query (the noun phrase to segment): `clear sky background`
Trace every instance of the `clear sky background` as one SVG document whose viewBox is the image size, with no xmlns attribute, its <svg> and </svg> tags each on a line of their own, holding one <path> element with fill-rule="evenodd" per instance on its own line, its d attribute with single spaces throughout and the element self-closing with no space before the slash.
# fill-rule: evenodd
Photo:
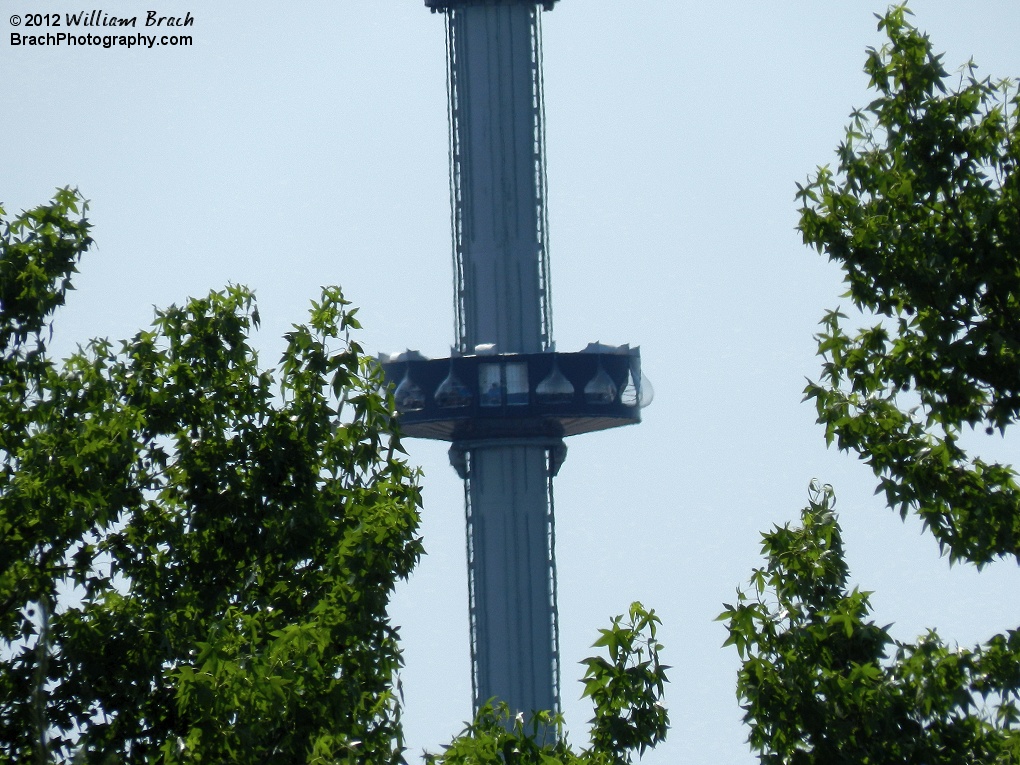
<svg viewBox="0 0 1020 765">
<path fill-rule="evenodd" d="M 554 331 L 559 350 L 578 350 L 590 341 L 637 344 L 657 395 L 642 425 L 569 439 L 569 456 L 555 483 L 564 710 L 575 742 L 583 743 L 591 706 L 580 698 L 580 660 L 609 618 L 639 599 L 662 615 L 672 732 L 645 763 L 752 763 L 734 692 L 737 657 L 715 617 L 759 562 L 760 531 L 797 518 L 812 477 L 834 484 L 855 583 L 874 592 L 875 619 L 905 641 L 934 626 L 947 638 L 967 645 L 1018 624 L 1016 564 L 1000 563 L 981 573 L 948 563 L 914 520 L 904 523 L 871 496 L 876 482 L 855 458 L 826 449 L 810 405 L 800 403 L 804 380 L 819 373 L 812 335 L 824 311 L 840 304 L 840 272 L 799 242 L 794 184 L 833 158 L 850 110 L 872 100 L 862 71 L 866 47 L 881 44 L 873 13 L 884 11 L 882 0 L 711 3 L 674 0 L 564 0 L 543 17 Z M 96 248 L 82 263 L 76 290 L 57 319 L 54 349 L 63 355 L 92 336 L 124 339 L 150 323 L 154 309 L 234 282 L 255 288 L 264 325 L 256 340 L 266 364 L 276 363 L 289 324 L 301 321 L 321 285 L 339 283 L 361 310 L 363 345 L 374 352 L 416 348 L 431 356 L 445 355 L 454 339 L 443 20 L 415 0 L 265 2 L 261 0 L 110 0 L 100 8 L 111 15 L 194 15 L 193 47 L 138 49 L 12 48 L 10 14 L 84 10 L 64 0 L 0 0 L 0 198 L 10 214 L 49 200 L 56 186 L 74 185 L 91 200 Z M 392 613 L 404 636 L 406 723 L 411 754 L 441 746 L 471 713 L 462 488 L 440 443 L 410 441 L 410 459 L 424 468 L 424 537 L 428 555 L 396 596 Z M 930 33 L 951 71 L 972 56 L 986 75 L 1020 75 L 1020 5 L 1014 0 L 915 0 L 916 24 Z M 1016 461 L 1016 441 L 980 441 L 984 456 Z"/>
</svg>

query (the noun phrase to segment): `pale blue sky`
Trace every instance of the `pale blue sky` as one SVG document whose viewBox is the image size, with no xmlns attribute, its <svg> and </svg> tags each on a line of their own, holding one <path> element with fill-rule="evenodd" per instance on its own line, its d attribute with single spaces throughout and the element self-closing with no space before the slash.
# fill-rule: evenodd
<svg viewBox="0 0 1020 765">
<path fill-rule="evenodd" d="M 827 450 L 809 405 L 799 403 L 805 377 L 818 373 L 811 336 L 824 311 L 839 304 L 839 272 L 802 246 L 796 233 L 795 183 L 832 158 L 851 108 L 870 102 L 862 69 L 866 46 L 881 44 L 873 15 L 886 7 L 879 2 L 690 3 L 677 0 L 563 0 L 544 20 L 554 337 L 560 350 L 578 350 L 590 341 L 638 344 L 657 396 L 640 426 L 574 438 L 555 486 L 565 712 L 575 740 L 582 741 L 590 707 L 579 699 L 579 661 L 608 619 L 638 598 L 662 615 L 673 731 L 646 763 L 752 763 L 733 690 L 737 659 L 715 617 L 758 562 L 760 530 L 796 518 L 812 477 L 834 484 L 856 582 L 875 593 L 876 619 L 907 640 L 932 625 L 965 644 L 1016 625 L 1017 566 L 1003 563 L 981 574 L 940 561 L 935 543 L 874 500 L 871 474 L 851 457 Z M 38 0 L 0 0 L 0 71 L 4 76 L 0 197 L 10 213 L 47 200 L 57 185 L 74 184 L 91 200 L 96 244 L 55 327 L 58 353 L 93 336 L 128 337 L 151 320 L 152 309 L 238 281 L 256 289 L 264 325 L 257 341 L 268 364 L 279 356 L 279 336 L 299 320 L 323 283 L 339 283 L 361 309 L 365 348 L 387 352 L 408 347 L 443 356 L 453 340 L 443 22 L 414 0 L 279 3 L 165 0 L 159 14 L 195 16 L 193 47 L 145 50 L 14 48 L 8 16 L 42 8 Z M 392 612 L 405 637 L 406 723 L 411 750 L 439 747 L 471 712 L 462 490 L 440 443 L 409 442 L 410 458 L 425 469 L 425 557 L 409 583 L 399 589 Z M 912 7 L 952 70 L 973 55 L 985 74 L 1020 75 L 1020 6 L 1013 0 L 918 0 Z M 102 10 L 117 15 L 145 14 L 139 0 L 111 0 Z M 1015 460 L 1016 441 L 989 445 L 1002 458 Z M 52 0 L 48 10 L 80 11 L 81 5 Z"/>
</svg>

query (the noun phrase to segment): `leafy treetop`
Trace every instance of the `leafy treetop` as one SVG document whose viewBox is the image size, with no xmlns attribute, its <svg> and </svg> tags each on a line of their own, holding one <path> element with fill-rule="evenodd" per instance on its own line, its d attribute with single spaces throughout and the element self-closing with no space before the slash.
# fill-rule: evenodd
<svg viewBox="0 0 1020 765">
<path fill-rule="evenodd" d="M 828 441 L 858 453 L 874 470 L 889 504 L 904 514 L 917 511 L 952 558 L 981 564 L 1000 556 L 1020 557 L 1020 494 L 1012 468 L 969 458 L 958 442 L 966 426 L 1004 433 L 1020 415 L 1020 131 L 1017 124 L 1020 99 L 1014 82 L 977 79 L 973 61 L 964 68 L 955 87 L 927 38 L 907 23 L 908 9 L 899 5 L 882 17 L 879 25 L 890 37 L 886 48 L 869 51 L 865 69 L 878 96 L 865 110 L 854 111 L 835 173 L 824 167 L 799 192 L 803 240 L 841 265 L 855 306 L 885 317 L 880 323 L 850 335 L 843 327 L 844 315 L 834 310 L 823 319 L 819 350 L 824 362 L 821 381 L 808 385 L 806 396 L 814 401 Z"/>
<path fill-rule="evenodd" d="M 59 365 L 47 359 L 42 330 L 64 298 L 79 259 L 91 243 L 83 199 L 66 188 L 51 203 L 4 223 L 0 249 L 0 581 L 0 762 L 238 762 L 395 762 L 401 758 L 401 736 L 392 680 L 400 661 L 395 631 L 384 612 L 395 581 L 408 574 L 422 550 L 416 534 L 420 498 L 415 473 L 402 460 L 382 380 L 351 335 L 359 323 L 338 289 L 325 289 L 307 324 L 293 327 L 277 372 L 262 370 L 247 337 L 259 324 L 252 293 L 238 286 L 158 312 L 154 326 L 116 348 L 97 339 Z"/>
<path fill-rule="evenodd" d="M 841 265 L 854 306 L 879 318 L 877 325 L 854 331 L 844 330 L 845 315 L 834 310 L 824 318 L 818 340 L 823 363 L 821 379 L 807 386 L 828 442 L 855 453 L 873 468 L 888 504 L 903 514 L 917 512 L 951 558 L 983 565 L 1003 556 L 1020 560 L 1020 493 L 1013 468 L 969 457 L 958 442 L 967 427 L 1005 433 L 1020 413 L 1020 161 L 1019 101 L 1015 84 L 976 78 L 973 62 L 955 79 L 947 73 L 927 38 L 907 22 L 908 8 L 897 5 L 879 19 L 889 44 L 868 53 L 866 69 L 878 97 L 865 109 L 853 113 L 835 172 L 824 167 L 798 191 L 803 239 Z M 1009 630 L 971 649 L 947 646 L 933 630 L 912 643 L 899 642 L 871 619 L 868 593 L 851 588 L 831 488 L 815 484 L 798 528 L 785 524 L 762 536 L 766 565 L 753 573 L 751 592 L 740 591 L 721 616 L 742 661 L 737 688 L 750 729 L 749 741 L 766 765 L 1020 763 L 1020 629 Z"/>
</svg>

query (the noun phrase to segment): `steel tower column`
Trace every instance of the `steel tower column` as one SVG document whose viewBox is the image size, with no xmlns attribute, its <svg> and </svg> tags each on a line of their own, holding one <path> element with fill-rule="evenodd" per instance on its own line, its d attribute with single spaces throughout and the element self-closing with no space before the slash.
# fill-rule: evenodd
<svg viewBox="0 0 1020 765">
<path fill-rule="evenodd" d="M 470 449 L 470 472 L 465 484 L 468 507 L 469 574 L 474 698 L 476 708 L 493 696 L 507 703 L 513 711 L 559 710 L 558 663 L 551 499 L 547 452 L 544 446 L 519 445 L 478 447 Z"/>
<path fill-rule="evenodd" d="M 470 353 L 480 346 L 492 344 L 500 354 L 545 351 L 551 342 L 545 224 L 541 73 L 540 9 L 532 2 L 466 4 L 447 9 L 448 52 L 457 319 L 460 351 Z M 558 710 L 558 657 L 548 445 L 518 440 L 512 445 L 496 441 L 462 445 L 469 454 L 466 487 L 474 700 L 476 708 L 493 696 L 517 711 Z"/>
<path fill-rule="evenodd" d="M 461 352 L 470 353 L 479 345 L 494 343 L 500 353 L 527 353 L 546 350 L 551 342 L 551 310 L 549 306 L 540 21 L 541 10 L 533 2 L 485 3 L 474 5 L 469 2 L 448 10 L 447 17 L 452 179 L 454 199 L 454 241 L 458 343 Z"/>
<path fill-rule="evenodd" d="M 406 436 L 452 441 L 450 460 L 465 482 L 473 687 L 475 709 L 491 698 L 507 703 L 515 713 L 559 709 L 559 668 L 552 480 L 565 456 L 564 437 L 641 422 L 639 409 L 651 401 L 637 348 L 592 343 L 578 353 L 557 353 L 552 344 L 544 157 L 541 14 L 558 0 L 424 0 L 432 11 L 446 14 L 457 349 L 446 359 L 428 359 L 415 351 L 379 356 Z"/>
</svg>

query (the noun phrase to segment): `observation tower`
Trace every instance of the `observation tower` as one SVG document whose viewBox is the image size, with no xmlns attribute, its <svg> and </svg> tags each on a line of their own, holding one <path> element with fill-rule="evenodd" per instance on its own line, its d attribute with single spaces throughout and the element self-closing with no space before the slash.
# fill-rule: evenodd
<svg viewBox="0 0 1020 765">
<path fill-rule="evenodd" d="M 425 0 L 426 7 L 445 16 L 450 138 L 455 324 L 455 344 L 449 358 L 429 359 L 414 351 L 381 357 L 405 435 L 450 441 L 450 461 L 465 485 L 472 680 L 475 709 L 492 697 L 523 713 L 560 709 L 554 512 L 552 482 L 566 455 L 565 437 L 640 422 L 639 409 L 650 401 L 650 389 L 642 378 L 638 348 L 592 344 L 577 353 L 558 353 L 553 343 L 547 215 L 541 18 L 558 0 Z"/>
</svg>

